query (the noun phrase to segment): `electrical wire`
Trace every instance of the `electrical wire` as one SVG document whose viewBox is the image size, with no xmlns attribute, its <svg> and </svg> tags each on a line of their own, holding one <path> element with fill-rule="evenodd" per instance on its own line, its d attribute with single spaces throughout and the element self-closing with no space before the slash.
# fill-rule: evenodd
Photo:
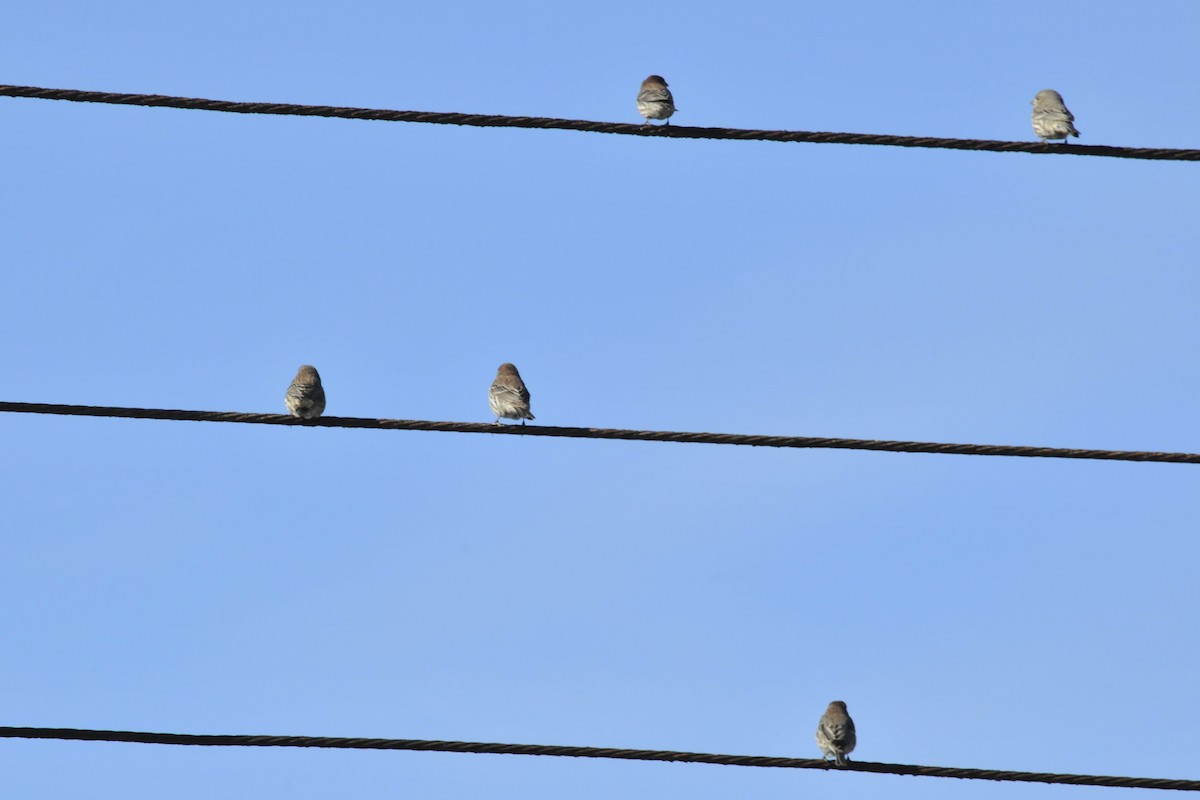
<svg viewBox="0 0 1200 800">
<path fill-rule="evenodd" d="M 567 130 L 660 138 L 823 143 L 849 144 L 1001 152 L 1020 152 L 1041 155 L 1067 155 L 1171 161 L 1200 161 L 1200 149 L 1145 148 L 1022 141 L 1007 141 L 828 132 L 768 130 L 668 125 L 657 126 L 557 118 L 413 111 L 255 102 L 242 102 L 159 95 L 101 92 L 12 85 L 0 85 L 0 96 L 241 113 L 459 125 L 477 127 L 500 127 Z"/>
<path fill-rule="evenodd" d="M 513 425 L 507 424 L 343 417 L 323 417 L 307 420 L 280 414 L 245 413 L 11 402 L 0 401 L 0 412 L 183 421 L 239 423 L 311 427 L 429 431 L 505 435 L 690 443 L 807 449 L 835 449 L 990 456 L 1032 457 L 1200 464 L 1200 454 L 1191 453 L 1089 449 L 1004 445 L 988 445 L 817 437 L 786 436 L 569 427 Z"/>
<path fill-rule="evenodd" d="M 876 762 L 850 761 L 839 767 L 826 760 L 715 754 L 675 751 L 406 739 L 241 735 L 209 735 L 31 727 L 0 727 L 0 738 L 94 741 L 191 746 L 323 748 L 336 749 L 430 751 L 462 753 L 529 755 L 694 763 L 749 767 L 784 768 L 984 780 L 1187 791 L 1200 791 L 1200 781 L 1168 779 L 1025 772 L 1014 771 L 893 764 Z"/>
</svg>

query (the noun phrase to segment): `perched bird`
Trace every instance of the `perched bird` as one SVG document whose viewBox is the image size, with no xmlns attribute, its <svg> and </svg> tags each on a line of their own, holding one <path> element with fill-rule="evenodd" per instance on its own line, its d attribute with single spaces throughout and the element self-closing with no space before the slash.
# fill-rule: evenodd
<svg viewBox="0 0 1200 800">
<path fill-rule="evenodd" d="M 856 735 L 854 722 L 848 714 L 845 701 L 832 701 L 819 721 L 815 737 L 818 745 L 825 757 L 833 757 L 837 765 L 844 765 L 847 760 L 844 756 L 854 750 L 856 743 Z"/>
<path fill-rule="evenodd" d="M 669 125 L 669 119 L 676 110 L 672 95 L 664 78 L 657 75 L 651 75 L 642 82 L 637 99 L 637 107 L 639 112 L 646 120 L 645 124 L 649 125 L 651 119 L 667 120 L 666 124 Z"/>
<path fill-rule="evenodd" d="M 1046 89 L 1038 92 L 1033 100 L 1032 125 L 1036 135 L 1044 142 L 1051 140 L 1065 140 L 1070 136 L 1079 137 L 1080 133 L 1074 126 L 1074 117 L 1065 105 L 1062 96 L 1055 90 Z"/>
<path fill-rule="evenodd" d="M 504 363 L 499 366 L 496 377 L 489 390 L 489 403 L 498 425 L 501 418 L 524 420 L 533 420 L 535 416 L 530 413 L 530 395 L 516 367 L 510 363 Z"/>
<path fill-rule="evenodd" d="M 293 381 L 285 393 L 285 402 L 289 412 L 293 416 L 305 419 L 312 419 L 320 416 L 325 408 L 326 400 L 320 377 L 316 369 L 309 365 L 301 365 Z"/>
</svg>

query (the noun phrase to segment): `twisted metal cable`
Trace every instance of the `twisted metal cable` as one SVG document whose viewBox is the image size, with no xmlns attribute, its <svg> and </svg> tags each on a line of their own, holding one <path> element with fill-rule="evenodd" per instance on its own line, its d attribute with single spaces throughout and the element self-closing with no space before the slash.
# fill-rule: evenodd
<svg viewBox="0 0 1200 800">
<path fill-rule="evenodd" d="M 1169 452 L 1106 450 L 1004 445 L 986 445 L 815 437 L 781 436 L 568 427 L 505 425 L 482 423 L 340 417 L 323 417 L 307 420 L 279 414 L 224 412 L 10 402 L 0 401 L 0 412 L 207 422 L 220 422 L 317 427 L 431 431 L 506 435 L 625 440 L 812 449 L 837 449 L 992 456 L 1033 457 L 1200 464 L 1200 454 Z"/>
<path fill-rule="evenodd" d="M 293 736 L 229 735 L 204 735 L 123 731 L 20 727 L 0 727 L 0 738 L 71 740 L 195 746 L 298 747 L 341 749 L 395 750 L 490 754 L 530 755 L 715 764 L 733 766 L 831 770 L 951 778 L 1187 791 L 1200 791 L 1200 781 L 1166 779 L 1023 772 L 1000 770 L 940 767 L 852 761 L 839 768 L 825 760 L 712 754 L 691 752 L 541 745 L 401 739 Z"/>
<path fill-rule="evenodd" d="M 764 130 L 667 125 L 659 126 L 539 117 L 413 111 L 253 102 L 237 102 L 172 96 L 101 92 L 24 86 L 0 85 L 0 96 L 175 108 L 249 114 L 285 115 L 462 125 L 478 127 L 506 127 L 568 130 L 662 138 L 744 140 L 849 144 L 1043 154 L 1057 154 L 1174 161 L 1200 161 L 1200 149 L 1140 148 L 1077 144 L 963 139 L 827 132 Z"/>
</svg>

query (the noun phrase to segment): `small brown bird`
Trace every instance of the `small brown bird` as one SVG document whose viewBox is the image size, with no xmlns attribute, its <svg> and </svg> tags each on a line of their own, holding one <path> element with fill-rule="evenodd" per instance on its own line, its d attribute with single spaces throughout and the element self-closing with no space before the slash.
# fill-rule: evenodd
<svg viewBox="0 0 1200 800">
<path fill-rule="evenodd" d="M 672 94 L 665 79 L 657 75 L 651 75 L 642 82 L 637 99 L 637 108 L 639 112 L 646 120 L 645 124 L 649 125 L 652 119 L 667 120 L 666 125 L 670 124 L 669 119 L 676 111 Z"/>
<path fill-rule="evenodd" d="M 838 766 L 844 765 L 847 760 L 845 756 L 854 750 L 856 743 L 855 725 L 847 711 L 846 703 L 840 700 L 831 702 L 820 720 L 815 737 L 818 745 L 825 757 L 833 757 Z"/>
<path fill-rule="evenodd" d="M 293 416 L 305 419 L 312 419 L 320 416 L 325 408 L 326 400 L 320 377 L 315 367 L 308 365 L 301 365 L 293 381 L 285 393 L 285 402 L 289 413 Z"/>
<path fill-rule="evenodd" d="M 500 418 L 517 419 L 524 421 L 536 419 L 530 411 L 530 395 L 516 367 L 511 362 L 499 365 L 497 375 L 489 390 L 489 404 L 492 411 L 496 416 L 496 423 L 500 425 Z"/>
<path fill-rule="evenodd" d="M 1079 137 L 1080 133 L 1074 126 L 1074 117 L 1066 107 L 1062 97 L 1057 91 L 1048 89 L 1038 92 L 1033 100 L 1032 125 L 1036 135 L 1044 142 L 1051 140 L 1065 140 L 1070 136 Z"/>
</svg>

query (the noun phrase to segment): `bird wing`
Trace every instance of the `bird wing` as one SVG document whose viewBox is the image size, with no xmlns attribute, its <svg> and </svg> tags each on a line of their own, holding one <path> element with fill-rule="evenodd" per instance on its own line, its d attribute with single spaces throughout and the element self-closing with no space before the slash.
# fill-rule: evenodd
<svg viewBox="0 0 1200 800">
<path fill-rule="evenodd" d="M 515 398 L 521 402 L 528 403 L 530 398 L 529 392 L 523 384 L 518 386 L 507 383 L 495 382 L 492 387 L 493 392 L 498 396 Z"/>
<path fill-rule="evenodd" d="M 648 88 L 640 91 L 638 97 L 638 101 L 649 102 L 674 102 L 671 93 L 667 88 Z"/>
</svg>

